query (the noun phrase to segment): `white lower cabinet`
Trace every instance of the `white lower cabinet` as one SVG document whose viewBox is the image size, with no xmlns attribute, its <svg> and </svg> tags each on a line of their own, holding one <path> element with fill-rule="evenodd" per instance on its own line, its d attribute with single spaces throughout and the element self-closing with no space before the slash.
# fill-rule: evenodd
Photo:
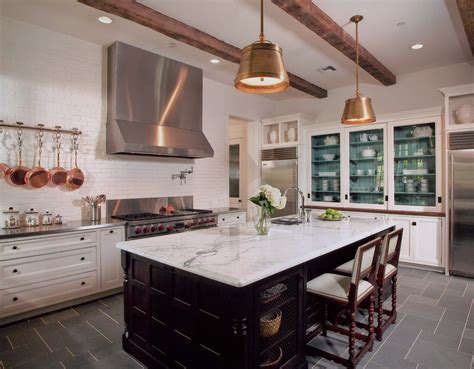
<svg viewBox="0 0 474 369">
<path fill-rule="evenodd" d="M 443 235 L 443 218 L 422 217 L 400 216 L 390 216 L 390 219 L 396 222 L 397 226 L 404 229 L 400 258 L 401 261 L 410 262 L 432 266 L 443 266 L 444 263 L 442 255 Z"/>
<path fill-rule="evenodd" d="M 121 252 L 116 246 L 117 243 L 124 240 L 124 232 L 123 228 L 117 228 L 113 229 L 100 231 L 100 250 L 101 266 L 101 288 L 105 290 L 122 286 L 123 282 L 123 270 L 121 267 Z"/>
<path fill-rule="evenodd" d="M 26 312 L 101 292 L 107 291 L 122 286 L 123 281 L 121 265 L 121 252 L 115 245 L 124 239 L 124 228 L 119 226 L 84 232 L 70 232 L 66 234 L 61 234 L 26 237 L 21 237 L 5 240 L 0 240 L 0 319 L 13 315 Z"/>
</svg>

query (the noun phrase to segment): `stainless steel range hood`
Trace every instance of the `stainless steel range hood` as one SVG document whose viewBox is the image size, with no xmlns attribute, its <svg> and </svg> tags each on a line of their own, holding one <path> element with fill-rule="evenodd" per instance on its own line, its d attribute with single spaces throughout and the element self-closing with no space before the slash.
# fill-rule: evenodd
<svg viewBox="0 0 474 369">
<path fill-rule="evenodd" d="M 166 156 L 192 158 L 212 157 L 214 152 L 202 131 L 202 70 L 123 43 L 117 41 L 108 48 L 108 87 L 107 154 L 125 154 L 155 156 Z"/>
</svg>

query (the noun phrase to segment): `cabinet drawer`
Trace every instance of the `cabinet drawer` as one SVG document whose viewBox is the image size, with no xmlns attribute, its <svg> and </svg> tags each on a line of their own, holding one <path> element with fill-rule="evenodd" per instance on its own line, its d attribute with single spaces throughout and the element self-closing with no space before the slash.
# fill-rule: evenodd
<svg viewBox="0 0 474 369">
<path fill-rule="evenodd" d="M 84 296 L 96 292 L 97 288 L 97 272 L 90 272 L 43 282 L 30 284 L 25 286 L 7 289 L 0 292 L 0 316 L 5 316 L 39 308 L 53 304 Z"/>
<path fill-rule="evenodd" d="M 25 240 L 20 238 L 16 241 L 10 241 L 6 243 L 0 243 L 0 260 L 7 260 L 9 259 L 40 255 L 55 252 L 81 248 L 89 245 L 92 246 L 97 243 L 97 232 L 80 232 L 66 235 L 52 236 L 52 235 Z"/>
<path fill-rule="evenodd" d="M 37 282 L 51 277 L 56 275 L 67 274 L 84 272 L 88 270 L 96 269 L 97 265 L 96 258 L 97 251 L 96 246 L 92 247 L 67 251 L 32 257 L 13 259 L 0 262 L 0 287 L 9 287 L 27 283 Z"/>
<path fill-rule="evenodd" d="M 218 225 L 234 224 L 243 223 L 246 221 L 246 213 L 244 212 L 237 212 L 239 213 L 234 213 L 220 214 L 218 217 Z"/>
</svg>

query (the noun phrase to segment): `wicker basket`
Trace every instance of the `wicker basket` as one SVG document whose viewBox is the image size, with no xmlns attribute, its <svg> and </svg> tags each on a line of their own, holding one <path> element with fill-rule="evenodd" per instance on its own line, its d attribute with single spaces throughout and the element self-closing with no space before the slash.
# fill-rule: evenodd
<svg viewBox="0 0 474 369">
<path fill-rule="evenodd" d="M 281 347 L 279 346 L 276 350 L 274 349 L 267 354 L 261 361 L 259 365 L 260 368 L 271 368 L 275 367 L 279 364 L 282 359 L 283 355 L 283 351 Z"/>
<path fill-rule="evenodd" d="M 280 329 L 282 317 L 282 310 L 278 309 L 264 315 L 260 319 L 260 335 L 263 337 L 270 337 L 276 335 Z"/>
<path fill-rule="evenodd" d="M 287 286 L 283 283 L 279 283 L 279 284 L 273 286 L 265 290 L 260 293 L 260 300 L 262 304 L 266 304 L 275 300 L 279 298 L 282 294 L 284 292 L 287 290 Z"/>
</svg>

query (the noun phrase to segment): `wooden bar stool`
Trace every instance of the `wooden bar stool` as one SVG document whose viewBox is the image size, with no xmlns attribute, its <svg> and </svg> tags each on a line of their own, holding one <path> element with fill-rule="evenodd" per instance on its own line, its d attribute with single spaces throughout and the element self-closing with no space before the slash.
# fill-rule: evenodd
<svg viewBox="0 0 474 369">
<path fill-rule="evenodd" d="M 377 305 L 377 326 L 375 329 L 377 340 L 381 341 L 383 337 L 383 333 L 391 323 L 395 324 L 397 315 L 397 284 L 398 266 L 402 239 L 403 233 L 403 229 L 399 229 L 387 234 L 384 238 L 376 282 L 378 292 Z M 387 310 L 382 307 L 385 300 L 384 295 L 384 288 L 391 283 L 391 310 Z M 343 264 L 336 268 L 336 272 L 346 275 L 350 275 L 353 267 L 353 260 Z M 383 316 L 387 316 L 386 320 Z"/>
<path fill-rule="evenodd" d="M 382 242 L 381 237 L 360 246 L 357 250 L 351 276 L 329 273 L 324 274 L 312 280 L 307 283 L 307 292 L 316 296 L 324 301 L 323 336 L 330 330 L 345 335 L 349 337 L 349 358 L 347 359 L 314 347 L 306 345 L 306 351 L 308 355 L 318 355 L 343 365 L 350 369 L 353 369 L 367 351 L 372 350 L 374 339 L 374 298 L 375 290 L 374 285 L 379 261 L 380 249 Z M 349 330 L 338 325 L 327 325 L 327 302 L 334 303 L 341 306 L 348 313 L 349 323 Z M 356 331 L 356 310 L 366 300 L 370 300 L 368 332 L 367 336 Z M 355 346 L 356 339 L 366 343 L 356 352 Z"/>
</svg>

